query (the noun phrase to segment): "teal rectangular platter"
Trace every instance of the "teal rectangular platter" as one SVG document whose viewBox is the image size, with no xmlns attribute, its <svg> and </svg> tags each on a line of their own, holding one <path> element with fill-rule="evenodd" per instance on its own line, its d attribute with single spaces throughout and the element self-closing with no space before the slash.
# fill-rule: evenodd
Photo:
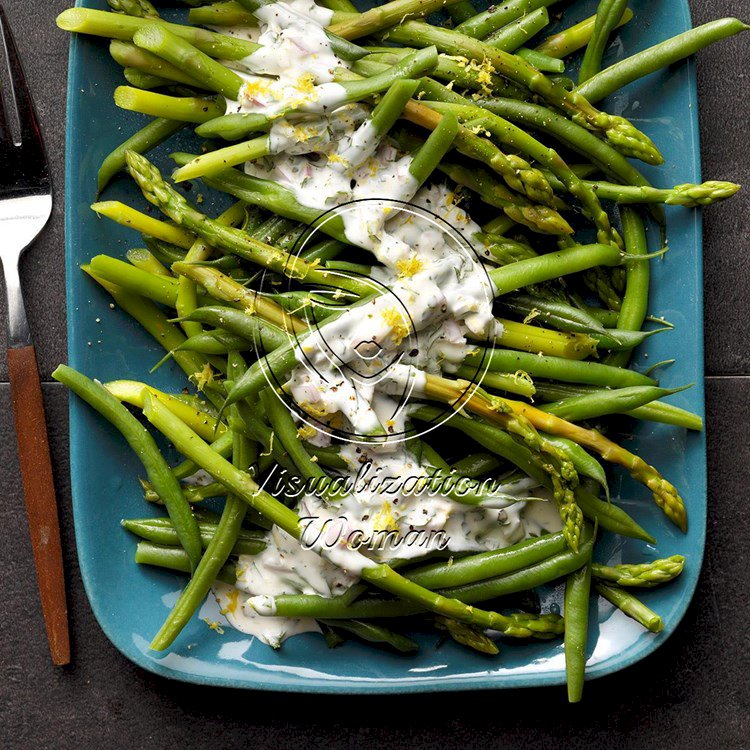
<svg viewBox="0 0 750 750">
<path fill-rule="evenodd" d="M 227 687 L 318 693 L 395 693 L 506 688 L 564 684 L 565 679 L 562 641 L 504 644 L 498 658 L 485 657 L 429 635 L 417 635 L 422 650 L 415 656 L 399 657 L 351 642 L 331 651 L 316 634 L 293 637 L 277 652 L 226 625 L 222 635 L 209 628 L 204 620 L 222 620 L 213 601 L 207 602 L 167 653 L 151 652 L 148 644 L 174 602 L 185 580 L 176 574 L 137 566 L 133 561 L 135 540 L 119 526 L 121 518 L 149 515 L 138 484 L 141 466 L 119 435 L 85 405 L 70 398 L 70 455 L 74 517 L 80 569 L 91 606 L 104 632 L 124 656 L 148 670 L 168 678 Z M 66 247 L 69 364 L 100 381 L 125 378 L 144 380 L 166 390 L 183 388 L 185 378 L 169 363 L 150 376 L 148 371 L 163 354 L 155 342 L 120 310 L 110 308 L 110 298 L 78 268 L 99 252 L 122 256 L 141 240 L 134 232 L 97 217 L 88 207 L 95 199 L 96 174 L 101 161 L 112 149 L 145 123 L 144 117 L 116 109 L 111 93 L 124 80 L 118 66 L 109 58 L 106 41 L 80 37 L 71 41 L 67 120 Z M 598 550 L 602 561 L 638 561 L 680 553 L 688 557 L 684 574 L 670 586 L 642 593 L 644 601 L 664 617 L 664 632 L 652 635 L 605 602 L 592 603 L 587 673 L 589 679 L 616 672 L 651 654 L 676 630 L 695 589 L 705 546 L 706 508 L 705 436 L 674 428 L 640 423 L 626 439 L 628 447 L 648 457 L 683 493 L 690 521 L 689 532 L 683 536 L 655 507 L 646 488 L 617 473 L 612 496 L 659 541 L 656 545 L 605 536 Z M 664 261 L 654 261 L 651 311 L 674 323 L 675 331 L 650 338 L 634 362 L 639 369 L 676 356 L 676 363 L 660 372 L 665 386 L 695 383 L 693 388 L 671 398 L 672 403 L 704 414 L 701 211 L 667 207 L 670 249 Z M 658 186 L 701 181 L 695 67 L 690 61 L 637 82 L 600 105 L 605 109 L 629 117 L 656 142 L 667 160 L 663 168 L 642 170 Z M 636 4 L 634 20 L 617 36 L 608 53 L 607 64 L 691 27 L 687 0 L 660 0 Z M 146 203 L 128 178 L 122 176 L 109 187 L 105 196 L 146 210 Z M 566 16 L 566 24 L 593 13 L 595 2 L 579 2 Z M 168 172 L 174 143 L 153 153 L 157 164 Z M 559 587 L 542 594 L 545 608 L 561 606 Z M 104 9 L 106 0 L 79 0 L 78 5 Z M 220 208 L 207 193 L 205 207 L 209 213 Z"/>
</svg>

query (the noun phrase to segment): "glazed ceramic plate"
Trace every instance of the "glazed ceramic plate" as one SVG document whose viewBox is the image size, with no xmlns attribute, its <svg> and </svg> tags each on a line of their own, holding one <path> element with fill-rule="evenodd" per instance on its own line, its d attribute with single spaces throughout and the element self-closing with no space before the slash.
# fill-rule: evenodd
<svg viewBox="0 0 750 750">
<path fill-rule="evenodd" d="M 148 516 L 137 479 L 142 469 L 119 435 L 75 397 L 70 402 L 71 471 L 76 534 L 81 572 L 94 613 L 107 636 L 126 657 L 154 673 L 190 682 L 247 688 L 312 692 L 375 693 L 521 687 L 565 682 L 562 641 L 506 644 L 498 658 L 488 658 L 429 635 L 417 635 L 421 648 L 417 656 L 399 657 L 351 642 L 330 651 L 319 635 L 305 634 L 291 639 L 277 652 L 228 626 L 219 635 L 201 619 L 220 620 L 215 604 L 207 603 L 167 653 L 152 652 L 148 645 L 185 582 L 180 575 L 137 566 L 133 561 L 135 540 L 119 526 L 120 518 Z M 72 366 L 101 381 L 122 378 L 146 380 L 166 390 L 183 388 L 184 376 L 168 364 L 149 377 L 148 371 L 163 354 L 153 340 L 120 310 L 110 308 L 110 298 L 78 268 L 98 252 L 121 256 L 140 241 L 135 233 L 95 216 L 88 207 L 95 199 L 96 172 L 102 160 L 114 147 L 144 124 L 145 118 L 116 109 L 111 92 L 123 82 L 120 68 L 109 58 L 105 40 L 74 38 L 71 45 L 68 104 L 66 205 L 69 360 Z M 643 593 L 643 600 L 664 617 L 664 632 L 654 636 L 604 602 L 591 607 L 588 664 L 589 678 L 615 672 L 650 654 L 677 628 L 695 588 L 703 553 L 706 519 L 705 437 L 667 426 L 638 424 L 627 446 L 647 456 L 683 492 L 691 524 L 686 536 L 675 529 L 654 506 L 647 489 L 618 474 L 613 486 L 616 501 L 659 540 L 656 546 L 606 536 L 597 549 L 602 560 L 641 560 L 681 553 L 688 557 L 684 574 L 668 587 Z M 677 362 L 661 373 L 666 386 L 696 383 L 692 389 L 671 398 L 673 403 L 703 414 L 703 393 L 701 212 L 673 207 L 667 211 L 670 249 L 665 261 L 654 261 L 651 311 L 675 323 L 675 331 L 650 338 L 634 363 L 639 368 L 676 356 Z M 665 167 L 642 170 L 658 187 L 701 180 L 694 64 L 689 62 L 636 83 L 602 104 L 607 110 L 627 116 L 656 142 L 666 158 Z M 608 61 L 637 51 L 691 27 L 687 0 L 661 0 L 638 4 L 635 19 L 621 32 L 608 54 Z M 121 176 L 107 190 L 106 197 L 144 208 L 145 201 L 127 178 Z M 593 2 L 580 2 L 565 18 L 575 20 L 593 12 Z M 167 170 L 173 144 L 154 153 L 155 161 Z M 546 607 L 559 607 L 559 589 L 544 594 Z M 80 6 L 105 8 L 105 0 L 83 0 Z M 210 213 L 217 208 L 209 196 L 205 205 Z"/>
</svg>

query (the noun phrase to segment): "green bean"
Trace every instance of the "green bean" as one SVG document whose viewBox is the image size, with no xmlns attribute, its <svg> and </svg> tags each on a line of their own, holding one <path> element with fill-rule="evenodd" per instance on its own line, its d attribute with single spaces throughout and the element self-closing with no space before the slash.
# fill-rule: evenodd
<svg viewBox="0 0 750 750">
<path fill-rule="evenodd" d="M 659 401 L 655 401 L 627 412 L 627 415 L 638 419 L 663 423 L 698 431 L 703 430 L 703 421 L 698 415 L 670 404 Z M 595 386 L 575 385 L 569 385 L 561 383 L 542 383 L 537 389 L 539 397 L 546 400 L 561 400 L 582 395 L 586 395 L 597 392 L 608 392 Z"/>
<path fill-rule="evenodd" d="M 656 385 L 654 380 L 638 372 L 587 361 L 573 360 L 545 355 L 537 355 L 512 350 L 494 349 L 492 351 L 478 350 L 466 357 L 465 364 L 477 367 L 485 367 L 489 370 L 512 373 L 524 371 L 534 378 L 548 378 L 565 382 L 599 385 L 603 387 L 624 387 L 636 385 Z"/>
<path fill-rule="evenodd" d="M 586 48 L 579 72 L 579 85 L 600 72 L 604 51 L 610 35 L 618 25 L 621 18 L 628 4 L 628 0 L 600 0 L 597 10 L 595 23 L 591 38 Z"/>
<path fill-rule="evenodd" d="M 182 548 L 174 547 L 166 547 L 147 541 L 141 541 L 136 545 L 135 563 L 153 566 L 184 573 L 191 573 L 190 562 L 187 555 Z M 227 564 L 218 572 L 216 579 L 233 586 L 236 581 L 235 564 Z"/>
<path fill-rule="evenodd" d="M 594 542 L 591 526 L 587 524 L 584 528 L 579 551 L 575 553 L 568 549 L 529 565 L 499 576 L 441 590 L 443 594 L 456 598 L 469 604 L 484 601 L 531 589 L 549 583 L 562 577 L 579 568 L 590 557 Z"/>
<path fill-rule="evenodd" d="M 712 43 L 750 29 L 748 25 L 735 18 L 723 18 L 689 30 L 616 63 L 587 80 L 576 90 L 592 102 L 597 102 L 630 83 L 649 74 L 686 58 Z"/>
<path fill-rule="evenodd" d="M 177 481 L 160 452 L 152 436 L 125 407 L 101 385 L 65 365 L 59 365 L 52 374 L 53 378 L 66 386 L 103 416 L 122 434 L 145 468 L 149 481 L 155 488 L 164 502 L 181 544 L 188 555 L 192 570 L 196 568 L 201 558 L 202 550 L 199 529 Z"/>
<path fill-rule="evenodd" d="M 560 400 L 540 406 L 541 410 L 555 415 L 570 422 L 577 422 L 613 414 L 626 413 L 659 399 L 684 390 L 685 388 L 669 389 L 646 385 L 647 386 L 635 386 L 595 392 Z"/>
<path fill-rule="evenodd" d="M 546 38 L 535 50 L 555 58 L 563 58 L 586 46 L 592 36 L 597 16 L 591 16 L 576 24 Z M 618 26 L 623 26 L 633 18 L 633 12 L 630 8 L 626 8 L 619 21 Z"/>
<path fill-rule="evenodd" d="M 591 561 L 590 556 L 581 568 L 569 575 L 566 581 L 564 599 L 565 634 L 564 639 L 564 646 L 568 699 L 570 703 L 576 703 L 581 700 L 584 686 L 590 591 L 591 585 Z"/>
<path fill-rule="evenodd" d="M 136 151 L 140 154 L 145 154 L 185 127 L 185 123 L 174 120 L 168 120 L 157 118 L 122 143 L 104 159 L 98 173 L 97 180 L 97 193 L 101 193 L 116 174 L 125 168 L 125 151 Z"/>
<path fill-rule="evenodd" d="M 618 311 L 607 309 L 597 306 L 587 304 L 581 300 L 579 295 L 571 295 L 571 299 L 575 301 L 576 306 L 598 320 L 601 325 L 611 329 L 617 327 Z"/>
<path fill-rule="evenodd" d="M 407 78 L 395 81 L 382 97 L 372 111 L 370 118 L 370 124 L 378 136 L 383 136 L 389 131 L 400 117 L 406 103 L 414 94 L 420 83 L 414 79 Z"/>
<path fill-rule="evenodd" d="M 152 518 L 148 519 L 124 519 L 120 524 L 128 531 L 143 539 L 165 546 L 177 546 L 179 542 L 172 521 L 167 518 Z M 257 554 L 266 547 L 264 533 L 241 529 L 238 533 L 238 537 L 230 554 L 237 555 L 243 554 L 250 555 Z M 218 524 L 199 521 L 198 524 L 203 548 L 206 549 L 211 541 L 215 536 L 219 527 Z"/>
<path fill-rule="evenodd" d="M 497 49 L 509 52 L 513 52 L 530 38 L 534 36 L 549 24 L 549 14 L 546 7 L 541 7 L 498 29 L 484 39 L 485 43 Z"/>
<path fill-rule="evenodd" d="M 626 282 L 622 305 L 619 312 L 617 328 L 624 330 L 640 330 L 646 318 L 648 306 L 650 277 L 649 262 L 626 261 Z M 646 255 L 648 251 L 647 241 L 644 223 L 638 213 L 632 209 L 623 207 L 620 212 L 626 249 L 629 255 Z M 629 359 L 629 351 L 624 351 L 610 355 L 607 359 L 608 364 L 616 366 L 626 366 Z"/>
<path fill-rule="evenodd" d="M 320 4 L 334 12 L 343 13 L 360 13 L 359 9 L 349 0 L 325 0 Z"/>
<path fill-rule="evenodd" d="M 332 239 L 322 241 L 311 247 L 302 251 L 299 256 L 311 263 L 315 261 L 324 262 L 331 260 L 339 256 L 346 246 L 345 244 L 337 240 Z"/>
<path fill-rule="evenodd" d="M 139 70 L 145 75 L 150 75 L 172 84 L 177 83 L 193 88 L 201 89 L 203 86 L 180 68 L 169 63 L 157 55 L 140 48 L 133 43 L 117 40 L 112 40 L 109 50 L 112 58 L 127 70 Z"/>
<path fill-rule="evenodd" d="M 282 396 L 276 393 L 269 387 L 260 392 L 260 402 L 269 421 L 275 437 L 279 440 L 284 450 L 294 464 L 300 476 L 314 484 L 312 490 L 333 502 L 342 500 L 342 493 L 334 488 L 331 479 L 317 462 L 313 460 L 300 440 L 294 420 L 288 406 L 281 400 Z"/>
<path fill-rule="evenodd" d="M 638 622 L 651 632 L 656 633 L 663 631 L 663 622 L 661 617 L 650 609 L 632 594 L 624 589 L 602 583 L 596 581 L 595 586 L 596 591 L 616 607 Z"/>
<path fill-rule="evenodd" d="M 419 650 L 418 644 L 410 638 L 373 623 L 357 620 L 332 620 L 320 619 L 321 623 L 350 633 L 367 642 L 387 645 L 402 653 L 412 653 Z"/>
<path fill-rule="evenodd" d="M 203 601 L 228 558 L 238 540 L 247 508 L 243 500 L 230 494 L 227 498 L 220 520 L 196 571 L 178 599 L 164 623 L 150 644 L 153 650 L 164 650 L 171 645 Z M 247 470 L 257 457 L 257 449 L 244 437 L 236 433 L 233 437 L 233 465 L 241 471 Z M 231 368 L 242 370 L 244 363 L 240 355 L 235 354 L 230 357 Z"/>
<path fill-rule="evenodd" d="M 666 329 L 659 329 L 652 331 L 606 329 L 591 315 L 586 311 L 558 300 L 545 299 L 537 295 L 521 294 L 500 299 L 501 306 L 526 317 L 529 322 L 539 320 L 559 330 L 584 333 L 595 340 L 598 348 L 614 351 L 629 350 L 639 345 L 649 337 Z M 637 266 L 646 266 L 644 262 Z M 607 360 L 607 364 L 615 364 Z"/>
<path fill-rule="evenodd" d="M 416 154 L 409 165 L 409 172 L 421 186 L 437 167 L 445 154 L 451 147 L 458 131 L 458 121 L 453 114 L 443 116 L 437 126 L 430 134 L 425 143 Z"/>
<path fill-rule="evenodd" d="M 466 585 L 521 570 L 565 551 L 567 545 L 561 531 L 526 540 L 502 549 L 470 555 L 456 560 L 451 558 L 446 562 L 432 563 L 410 569 L 403 574 L 411 580 L 428 588 L 443 588 Z"/>
<path fill-rule="evenodd" d="M 230 333 L 216 329 L 216 330 L 194 334 L 188 337 L 185 342 L 178 346 L 176 351 L 191 351 L 203 354 L 219 355 L 226 354 L 233 351 L 247 351 L 253 346 L 245 339 Z"/>
<path fill-rule="evenodd" d="M 455 30 L 465 35 L 478 39 L 483 39 L 496 30 L 532 13 L 538 9 L 551 5 L 558 0 L 512 0 L 499 4 L 493 4 L 484 12 L 476 13 L 455 27 Z"/>
<path fill-rule="evenodd" d="M 222 497 L 226 496 L 226 489 L 222 484 L 215 482 L 203 485 L 182 485 L 182 492 L 187 502 L 193 505 L 201 503 L 207 499 Z M 142 481 L 144 499 L 148 502 L 163 505 L 164 503 L 158 493 L 148 482 Z"/>
<path fill-rule="evenodd" d="M 343 471 L 348 468 L 348 464 L 342 457 L 338 446 L 329 446 L 325 447 L 315 446 L 307 442 L 305 445 L 307 451 L 313 456 L 324 466 Z"/>
<path fill-rule="evenodd" d="M 470 19 L 476 14 L 476 10 L 470 0 L 460 0 L 454 4 L 452 4 L 446 8 L 447 13 L 454 23 L 462 23 Z"/>
<path fill-rule="evenodd" d="M 451 466 L 451 470 L 459 474 L 472 478 L 477 478 L 494 470 L 500 467 L 502 462 L 494 455 L 490 453 L 473 453 L 455 462 Z"/>
<path fill-rule="evenodd" d="M 534 67 L 542 72 L 555 73 L 559 74 L 564 72 L 565 66 L 563 61 L 547 55 L 537 50 L 522 47 L 515 50 L 515 54 Z"/>
<path fill-rule="evenodd" d="M 530 285 L 535 284 L 603 265 L 610 266 L 619 265 L 622 259 L 619 249 L 611 245 L 593 244 L 591 245 L 578 245 L 537 257 L 519 261 L 490 271 L 489 275 L 495 287 L 495 295 L 500 296 Z"/>
<path fill-rule="evenodd" d="M 346 596 L 328 597 L 300 594 L 298 595 L 282 595 L 274 597 L 274 612 L 275 616 L 296 618 L 309 617 L 332 620 L 364 619 L 362 620 L 400 617 L 423 613 L 424 609 L 419 604 L 397 599 L 363 598 L 352 603 Z"/>
<path fill-rule="evenodd" d="M 122 109 L 180 122 L 203 123 L 219 118 L 223 114 L 224 106 L 213 99 L 188 96 L 176 97 L 126 86 L 120 86 L 115 89 L 114 96 L 115 104 Z"/>
<path fill-rule="evenodd" d="M 93 35 L 113 39 L 131 41 L 137 31 L 154 27 L 166 30 L 188 41 L 202 52 L 215 58 L 227 60 L 241 60 L 258 50 L 260 46 L 249 41 L 230 36 L 179 24 L 175 24 L 156 19 L 130 17 L 87 8 L 71 8 L 62 12 L 56 19 L 57 26 L 66 31 Z"/>
<path fill-rule="evenodd" d="M 204 306 L 192 311 L 186 318 L 192 321 L 221 328 L 249 342 L 259 342 L 263 349 L 270 351 L 289 342 L 289 335 L 272 324 L 255 315 L 249 315 L 243 311 L 215 306 Z"/>
<path fill-rule="evenodd" d="M 173 263 L 181 261 L 185 259 L 186 250 L 171 243 L 148 236 L 144 236 L 144 241 L 147 247 L 165 266 L 170 267 Z"/>
</svg>

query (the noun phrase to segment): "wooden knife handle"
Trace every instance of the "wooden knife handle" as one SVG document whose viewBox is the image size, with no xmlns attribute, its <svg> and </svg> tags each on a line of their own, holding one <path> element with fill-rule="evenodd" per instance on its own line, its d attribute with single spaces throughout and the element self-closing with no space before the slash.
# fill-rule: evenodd
<svg viewBox="0 0 750 750">
<path fill-rule="evenodd" d="M 7 354 L 12 404 L 29 527 L 44 618 L 53 664 L 62 665 L 70 663 L 70 650 L 61 539 L 42 394 L 34 346 L 7 349 Z"/>
</svg>

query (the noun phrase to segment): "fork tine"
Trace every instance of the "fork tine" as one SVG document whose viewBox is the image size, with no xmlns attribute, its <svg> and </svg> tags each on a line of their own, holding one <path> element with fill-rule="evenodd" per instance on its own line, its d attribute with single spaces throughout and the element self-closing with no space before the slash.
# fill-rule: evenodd
<svg viewBox="0 0 750 750">
<path fill-rule="evenodd" d="M 24 71 L 4 9 L 0 4 L 0 30 L 2 34 L 2 49 L 9 81 L 9 85 L 2 98 L 5 106 L 0 107 L 0 137 L 4 137 L 2 152 L 4 168 L 15 167 L 14 171 L 22 167 L 26 183 L 41 187 L 48 185 L 49 181 L 46 153 L 33 101 L 27 85 Z M 8 152 L 17 150 L 15 157 Z"/>
<path fill-rule="evenodd" d="M 4 9 L 0 5 L 0 23 L 10 84 L 10 115 L 16 117 L 18 125 L 17 135 L 13 135 L 14 145 L 20 145 L 27 138 L 37 142 L 41 146 L 41 135 L 33 102 L 27 85 L 24 71 Z M 8 121 L 6 116 L 6 129 L 13 130 L 13 128 L 8 128 Z"/>
</svg>

